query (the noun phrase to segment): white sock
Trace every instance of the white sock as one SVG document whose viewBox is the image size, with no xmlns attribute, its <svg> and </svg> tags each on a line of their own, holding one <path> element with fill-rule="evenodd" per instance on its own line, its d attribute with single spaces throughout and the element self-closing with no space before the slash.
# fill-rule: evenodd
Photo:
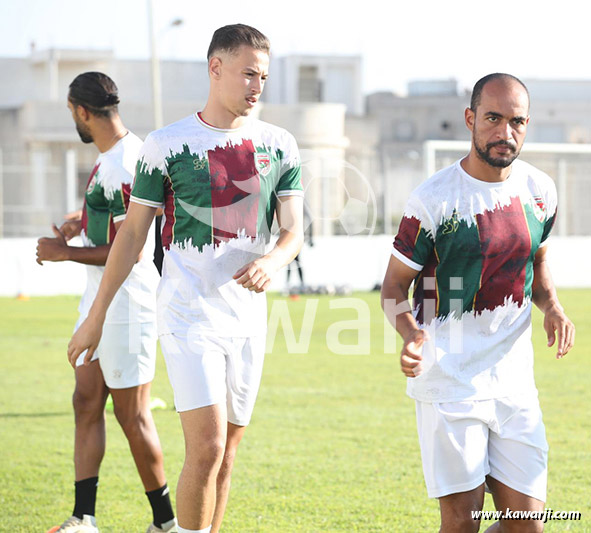
<svg viewBox="0 0 591 533">
<path fill-rule="evenodd" d="M 203 529 L 197 530 L 191 530 L 183 528 L 179 526 L 178 527 L 178 533 L 210 533 L 212 525 L 209 526 Z"/>
</svg>

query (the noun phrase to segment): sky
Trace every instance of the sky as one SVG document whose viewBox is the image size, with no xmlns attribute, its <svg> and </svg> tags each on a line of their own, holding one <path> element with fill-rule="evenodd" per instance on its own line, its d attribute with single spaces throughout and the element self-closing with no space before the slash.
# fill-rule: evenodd
<svg viewBox="0 0 591 533">
<path fill-rule="evenodd" d="M 302 54 L 361 55 L 363 62 L 363 93 L 384 90 L 404 94 L 408 82 L 414 80 L 456 78 L 460 88 L 470 88 L 482 76 L 495 71 L 509 72 L 523 79 L 591 79 L 591 42 L 586 2 L 579 0 L 548 1 L 544 0 L 514 0 L 499 2 L 475 0 L 422 0 L 390 1 L 364 0 L 353 2 L 326 0 L 311 0 L 252 2 L 233 0 L 153 0 L 156 38 L 160 57 L 164 59 L 204 60 L 213 31 L 223 25 L 239 22 L 255 26 L 271 39 L 273 55 Z M 50 47 L 68 48 L 112 49 L 117 58 L 148 58 L 150 53 L 147 10 L 148 0 L 0 0 L 0 57 L 23 57 L 29 55 L 32 41 L 39 51 Z M 172 20 L 183 19 L 181 26 L 171 26 Z"/>
</svg>

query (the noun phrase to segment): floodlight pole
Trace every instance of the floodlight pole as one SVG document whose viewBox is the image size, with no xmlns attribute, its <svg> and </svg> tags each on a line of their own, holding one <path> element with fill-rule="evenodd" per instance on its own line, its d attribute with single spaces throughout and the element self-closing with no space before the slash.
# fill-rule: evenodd
<svg viewBox="0 0 591 533">
<path fill-rule="evenodd" d="M 158 52 L 158 46 L 154 23 L 154 0 L 147 0 L 148 21 L 150 45 L 151 67 L 153 101 L 154 123 L 154 128 L 159 129 L 163 127 L 162 91 L 160 68 L 160 62 Z M 177 18 L 169 23 L 168 29 L 172 27 L 183 25 L 183 19 Z"/>
<path fill-rule="evenodd" d="M 154 17 L 153 0 L 147 0 L 149 36 L 150 41 L 151 63 L 153 105 L 154 121 L 154 128 L 158 129 L 162 128 L 163 124 L 162 101 L 161 88 L 160 65 L 158 56 L 156 39 L 154 27 Z"/>
</svg>

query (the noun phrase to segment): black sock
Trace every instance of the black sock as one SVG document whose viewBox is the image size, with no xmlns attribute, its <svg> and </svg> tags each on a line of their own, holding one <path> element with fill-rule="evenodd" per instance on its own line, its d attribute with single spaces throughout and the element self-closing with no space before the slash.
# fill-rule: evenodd
<svg viewBox="0 0 591 533">
<path fill-rule="evenodd" d="M 159 489 L 147 492 L 146 493 L 153 511 L 153 521 L 155 526 L 160 527 L 165 523 L 168 522 L 174 518 L 174 513 L 171 505 L 168 485 L 166 484 Z"/>
<path fill-rule="evenodd" d="M 95 516 L 95 510 L 96 498 L 98 483 L 98 477 L 93 477 L 75 482 L 75 505 L 73 515 L 81 519 L 82 519 L 84 514 Z"/>
</svg>

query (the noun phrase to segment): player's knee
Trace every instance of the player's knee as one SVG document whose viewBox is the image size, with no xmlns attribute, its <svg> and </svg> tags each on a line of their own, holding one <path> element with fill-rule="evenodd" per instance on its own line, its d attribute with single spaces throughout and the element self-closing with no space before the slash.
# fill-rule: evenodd
<svg viewBox="0 0 591 533">
<path fill-rule="evenodd" d="M 441 532 L 453 532 L 478 533 L 480 526 L 480 520 L 473 518 L 472 511 L 477 511 L 481 509 L 476 505 L 452 509 L 448 509 L 441 515 Z"/>
<path fill-rule="evenodd" d="M 142 434 L 148 426 L 151 415 L 150 411 L 145 412 L 137 408 L 126 405 L 119 405 L 115 402 L 114 407 L 114 413 L 117 420 L 123 430 L 128 437 L 135 434 Z"/>
<path fill-rule="evenodd" d="M 226 449 L 224 452 L 219 474 L 223 477 L 226 477 L 230 475 L 232 471 L 236 454 L 236 449 Z"/>
<path fill-rule="evenodd" d="M 77 422 L 82 420 L 91 419 L 98 419 L 103 418 L 105 401 L 102 396 L 94 395 L 89 394 L 83 390 L 76 389 L 73 394 L 72 399 L 73 408 Z"/>
<path fill-rule="evenodd" d="M 202 473 L 206 473 L 217 472 L 219 469 L 224 457 L 225 445 L 224 439 L 220 437 L 212 437 L 194 445 L 188 445 L 187 449 L 186 464 L 189 469 L 194 469 Z"/>
</svg>

